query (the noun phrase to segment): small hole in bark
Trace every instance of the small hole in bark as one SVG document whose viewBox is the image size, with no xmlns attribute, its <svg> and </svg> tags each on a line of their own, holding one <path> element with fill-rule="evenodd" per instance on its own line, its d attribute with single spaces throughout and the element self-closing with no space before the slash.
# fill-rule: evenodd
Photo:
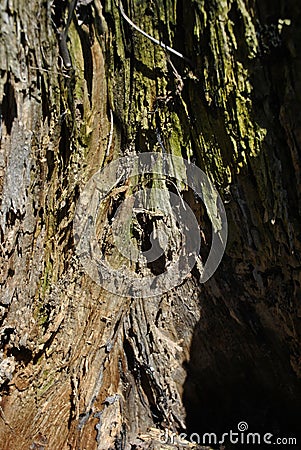
<svg viewBox="0 0 301 450">
<path fill-rule="evenodd" d="M 5 83 L 4 88 L 4 93 L 2 105 L 2 110 L 3 120 L 5 124 L 8 134 L 12 133 L 11 132 L 12 126 L 14 120 L 17 116 L 17 105 L 15 97 L 15 91 L 13 86 L 9 80 Z"/>
<path fill-rule="evenodd" d="M 13 356 L 17 362 L 24 362 L 26 366 L 32 359 L 32 351 L 29 349 L 23 346 L 19 346 L 21 347 L 19 348 L 14 347 L 8 350 L 8 356 Z"/>
</svg>

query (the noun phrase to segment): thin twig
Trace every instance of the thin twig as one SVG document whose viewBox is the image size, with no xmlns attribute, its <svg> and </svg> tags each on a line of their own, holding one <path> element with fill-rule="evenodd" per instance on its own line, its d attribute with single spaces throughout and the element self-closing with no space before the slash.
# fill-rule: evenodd
<svg viewBox="0 0 301 450">
<path fill-rule="evenodd" d="M 186 57 L 181 53 L 175 50 L 164 43 L 158 40 L 144 31 L 131 21 L 131 19 L 125 14 L 121 0 L 120 0 L 119 4 L 119 8 L 122 16 L 133 28 L 156 44 L 160 46 L 171 53 L 172 53 L 189 63 L 192 66 L 192 62 Z"/>
<path fill-rule="evenodd" d="M 113 113 L 111 108 L 110 111 L 110 130 L 108 143 L 106 151 L 106 157 L 110 156 L 109 155 L 109 152 L 112 144 L 113 136 L 113 124 L 114 126 L 113 117 Z"/>
<path fill-rule="evenodd" d="M 184 85 L 184 83 L 180 75 L 176 69 L 169 56 L 168 54 L 167 56 L 167 60 L 171 67 L 174 75 L 176 79 L 177 79 L 179 84 L 178 85 L 176 89 L 176 93 L 179 94 L 182 92 Z"/>
</svg>

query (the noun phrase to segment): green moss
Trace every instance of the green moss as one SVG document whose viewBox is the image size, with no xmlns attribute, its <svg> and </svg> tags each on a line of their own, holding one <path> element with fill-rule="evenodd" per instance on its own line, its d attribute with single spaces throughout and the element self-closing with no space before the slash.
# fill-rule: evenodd
<svg viewBox="0 0 301 450">
<path fill-rule="evenodd" d="M 46 393 L 47 390 L 51 388 L 55 381 L 55 379 L 56 378 L 52 377 L 40 387 L 37 388 L 36 393 L 38 398 L 42 396 Z M 43 377 L 44 376 L 47 371 L 44 371 L 43 373 Z M 47 376 L 44 377 L 47 378 Z"/>
</svg>

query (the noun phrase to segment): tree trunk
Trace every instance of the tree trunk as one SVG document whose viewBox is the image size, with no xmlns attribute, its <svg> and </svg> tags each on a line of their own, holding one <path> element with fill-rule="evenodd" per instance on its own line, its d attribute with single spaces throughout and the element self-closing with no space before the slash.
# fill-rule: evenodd
<svg viewBox="0 0 301 450">
<path fill-rule="evenodd" d="M 300 386 L 300 264 L 301 254 L 300 223 L 301 191 L 300 186 L 301 8 L 296 0 L 232 0 L 125 1 L 123 14 L 116 1 L 78 1 L 68 29 L 68 1 L 1 0 L 1 158 L 0 163 L 1 185 L 1 363 L 0 443 L 2 449 L 108 449 L 179 448 L 176 444 L 162 442 L 162 432 L 225 433 L 244 420 L 252 431 L 294 436 L 299 428 L 301 391 Z M 215 184 L 225 205 L 229 224 L 227 249 L 219 268 L 210 280 L 201 285 L 198 265 L 180 285 L 155 298 L 125 297 L 107 291 L 87 274 L 75 250 L 73 222 L 80 194 L 94 173 L 121 156 L 133 156 L 145 152 L 166 152 L 196 163 Z M 203 236 L 201 254 L 204 259 L 210 247 L 210 220 L 204 208 L 187 187 L 173 182 L 175 194 L 181 194 L 199 218 Z M 109 192 L 102 217 L 111 223 L 117 208 L 134 190 L 136 180 Z M 125 15 L 147 33 L 180 53 L 182 57 L 157 45 L 132 27 Z M 128 268 L 138 275 L 162 270 L 162 261 L 145 268 L 131 261 Z M 103 245 L 116 265 L 125 263 L 107 241 Z M 137 248 L 142 248 L 143 225 L 141 234 L 134 236 Z M 105 230 L 104 222 L 98 221 L 99 234 Z M 67 28 L 66 49 L 63 30 Z"/>
</svg>

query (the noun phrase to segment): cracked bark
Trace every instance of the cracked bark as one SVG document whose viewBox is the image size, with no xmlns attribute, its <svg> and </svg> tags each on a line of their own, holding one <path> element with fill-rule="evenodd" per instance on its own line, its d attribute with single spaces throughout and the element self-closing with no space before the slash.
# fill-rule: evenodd
<svg viewBox="0 0 301 450">
<path fill-rule="evenodd" d="M 1 129 L 0 179 L 1 197 L 0 225 L 1 229 L 1 392 L 0 443 L 4 449 L 105 449 L 172 448 L 159 443 L 160 429 L 225 432 L 245 419 L 255 431 L 275 432 L 297 432 L 300 413 L 300 192 L 300 7 L 295 1 L 156 1 L 145 4 L 137 0 L 123 4 L 126 14 L 145 31 L 185 55 L 193 65 L 166 53 L 135 31 L 123 20 L 115 2 L 81 1 L 68 31 L 67 43 L 73 67 L 68 72 L 63 68 L 55 28 L 62 31 L 67 21 L 67 2 L 3 0 L 0 5 L 1 19 L 0 69 Z M 229 223 L 229 240 L 224 260 L 212 279 L 200 286 L 197 268 L 182 285 L 157 299 L 125 299 L 105 292 L 85 274 L 74 252 L 72 225 L 76 201 L 85 183 L 100 168 L 119 156 L 145 151 L 161 151 L 162 145 L 166 151 L 196 162 L 214 181 L 226 204 Z M 189 191 L 181 192 L 200 218 L 205 213 Z M 108 204 L 108 217 L 126 193 L 116 191 Z M 114 118 L 112 145 L 108 147 L 111 125 L 110 109 Z"/>
</svg>

